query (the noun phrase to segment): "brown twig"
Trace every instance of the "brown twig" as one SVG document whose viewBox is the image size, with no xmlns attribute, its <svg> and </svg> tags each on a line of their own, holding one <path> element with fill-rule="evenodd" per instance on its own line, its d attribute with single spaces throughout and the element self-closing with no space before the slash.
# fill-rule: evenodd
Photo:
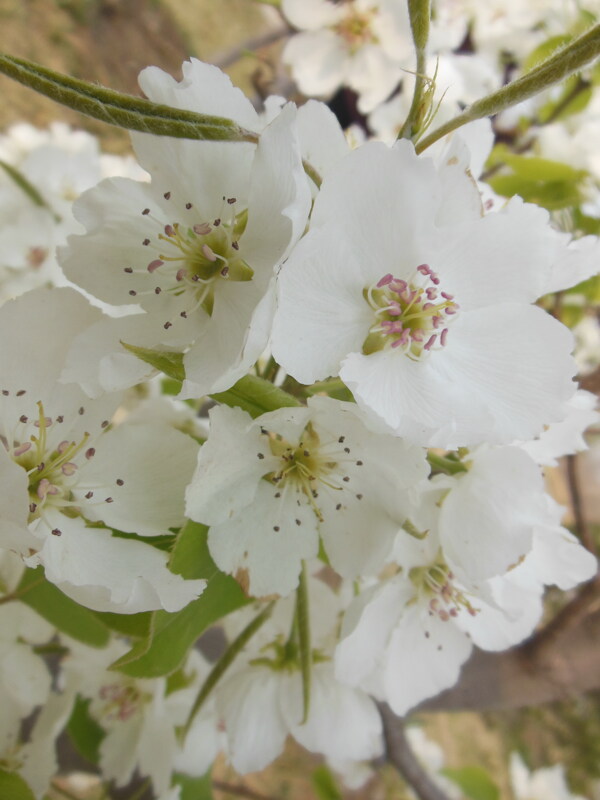
<svg viewBox="0 0 600 800">
<path fill-rule="evenodd" d="M 591 552 L 595 554 L 596 550 L 594 541 L 584 513 L 582 500 L 577 471 L 576 455 L 568 455 L 566 458 L 567 478 L 576 531 L 583 545 Z"/>
<path fill-rule="evenodd" d="M 598 575 L 582 588 L 575 598 L 559 611 L 548 624 L 521 646 L 521 652 L 527 658 L 539 658 L 542 653 L 554 646 L 559 638 L 567 629 L 575 626 L 584 618 L 600 607 L 600 575 Z"/>
<path fill-rule="evenodd" d="M 387 761 L 394 766 L 411 787 L 420 800 L 449 800 L 448 796 L 435 784 L 419 762 L 411 748 L 404 731 L 403 721 L 393 713 L 387 704 L 379 702 L 378 707 L 382 719 Z"/>
<path fill-rule="evenodd" d="M 212 63 L 221 69 L 224 69 L 232 65 L 249 52 L 253 52 L 260 49 L 271 45 L 291 34 L 292 30 L 286 23 L 276 28 L 249 39 L 228 51 L 212 59 Z"/>
<path fill-rule="evenodd" d="M 278 800 L 278 798 L 261 794 L 243 785 L 234 785 L 223 781 L 213 780 L 212 783 L 213 788 L 225 793 L 233 796 L 246 798 L 249 800 Z"/>
</svg>

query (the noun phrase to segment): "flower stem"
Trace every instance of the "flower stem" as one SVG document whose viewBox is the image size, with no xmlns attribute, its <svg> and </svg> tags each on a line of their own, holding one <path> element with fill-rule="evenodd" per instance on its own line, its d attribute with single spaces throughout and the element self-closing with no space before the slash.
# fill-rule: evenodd
<svg viewBox="0 0 600 800">
<path fill-rule="evenodd" d="M 312 672 L 312 660 L 309 605 L 306 564 L 303 560 L 299 583 L 296 595 L 296 602 L 295 619 L 297 627 L 300 663 L 302 676 L 303 704 L 303 715 L 302 724 L 307 721 L 310 709 L 311 682 Z"/>
<path fill-rule="evenodd" d="M 502 88 L 474 102 L 460 114 L 435 130 L 416 145 L 416 152 L 420 153 L 447 134 L 474 120 L 492 116 L 537 94 L 556 83 L 560 82 L 596 58 L 600 53 L 600 23 L 558 51 L 543 62 L 528 72 Z"/>
<path fill-rule="evenodd" d="M 274 606 L 274 601 L 267 605 L 259 615 L 246 626 L 216 663 L 201 687 L 191 709 L 183 729 L 183 737 L 187 736 L 194 719 L 212 690 L 246 644 L 270 616 Z"/>
<path fill-rule="evenodd" d="M 427 82 L 426 71 L 426 48 L 429 35 L 430 7 L 430 0 L 408 0 L 409 14 L 416 56 L 415 86 L 412 100 L 408 115 L 399 133 L 398 138 L 413 138 L 419 132 L 419 123 L 422 113 L 423 90 Z"/>
</svg>

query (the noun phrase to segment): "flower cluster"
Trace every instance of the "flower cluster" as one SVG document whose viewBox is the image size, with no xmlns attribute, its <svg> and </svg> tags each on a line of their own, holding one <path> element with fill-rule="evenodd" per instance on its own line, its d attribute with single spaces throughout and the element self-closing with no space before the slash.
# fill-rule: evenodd
<svg viewBox="0 0 600 800">
<path fill-rule="evenodd" d="M 494 137 L 487 121 L 469 127 L 420 154 L 414 144 L 429 123 L 443 79 L 455 81 L 456 91 L 438 103 L 440 118 L 499 83 L 497 55 L 511 45 L 492 25 L 518 14 L 517 4 L 434 3 L 430 43 L 437 62 L 417 137 L 395 140 L 415 80 L 409 8 L 397 2 L 282 0 L 282 12 L 298 30 L 283 53 L 302 92 L 327 97 L 341 85 L 352 87 L 380 140 L 351 148 L 331 111 L 315 99 L 300 107 L 273 97 L 261 112 L 216 68 L 191 59 L 178 82 L 157 68 L 144 69 L 139 82 L 150 101 L 231 120 L 248 134 L 243 142 L 177 139 L 136 132 L 131 139 L 140 166 L 101 160 L 93 138 L 57 127 L 45 135 L 19 127 L 0 140 L 0 202 L 10 216 L 0 270 L 0 381 L 0 609 L 4 621 L 0 646 L 0 766 L 42 798 L 57 768 L 53 742 L 69 721 L 84 719 L 99 732 L 95 758 L 104 780 L 125 787 L 136 772 L 149 779 L 159 800 L 178 800 L 183 780 L 200 779 L 221 752 L 240 773 L 262 769 L 281 753 L 288 734 L 358 786 L 385 748 L 378 701 L 402 716 L 456 682 L 473 649 L 502 651 L 528 638 L 543 617 L 545 586 L 569 590 L 596 574 L 596 558 L 562 522 L 564 510 L 547 491 L 543 469 L 586 447 L 582 432 L 599 419 L 593 395 L 577 389 L 573 334 L 549 308 L 548 295 L 567 292 L 598 274 L 600 244 L 594 230 L 561 230 L 549 210 L 479 180 Z M 510 50 L 519 63 L 556 24 L 559 3 L 531 5 L 531 17 L 518 19 L 527 35 Z M 512 761 L 516 796 L 535 791 L 520 762 Z M 221 626 L 215 651 L 193 645 L 214 622 Z M 59 653 L 53 680 L 40 654 L 46 647 Z M 26 739 L 20 723 L 40 705 L 43 709 Z M 559 147 L 550 125 L 535 146 Z M 467 36 L 475 53 L 454 52 Z M 401 93 L 377 110 L 401 82 Z"/>
</svg>

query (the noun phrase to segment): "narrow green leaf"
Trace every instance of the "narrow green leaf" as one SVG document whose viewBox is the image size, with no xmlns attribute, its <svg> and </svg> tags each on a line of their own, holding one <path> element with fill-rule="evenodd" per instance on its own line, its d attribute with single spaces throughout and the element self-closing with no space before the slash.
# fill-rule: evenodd
<svg viewBox="0 0 600 800">
<path fill-rule="evenodd" d="M 94 612 L 80 605 L 66 596 L 53 584 L 46 580 L 42 566 L 35 569 L 27 569 L 22 578 L 17 590 L 20 599 L 63 633 L 90 646 L 97 647 L 104 647 L 108 643 L 110 635 L 108 628 L 99 620 Z"/>
<path fill-rule="evenodd" d="M 173 777 L 175 785 L 181 786 L 180 800 L 213 800 L 212 782 L 210 773 L 200 777 L 195 778 L 181 773 L 175 773 Z"/>
<path fill-rule="evenodd" d="M 313 772 L 311 778 L 312 783 L 315 793 L 320 800 L 342 800 L 343 796 L 339 787 L 330 769 L 324 764 L 316 768 Z"/>
<path fill-rule="evenodd" d="M 256 376 L 246 375 L 227 391 L 210 395 L 214 400 L 232 407 L 239 407 L 246 411 L 254 418 L 264 413 L 283 407 L 292 407 L 301 405 L 300 401 L 292 395 L 275 386 L 270 382 Z"/>
<path fill-rule="evenodd" d="M 298 647 L 302 681 L 303 703 L 303 723 L 307 721 L 310 710 L 312 667 L 312 658 L 310 624 L 310 612 L 306 563 L 303 561 L 298 588 L 296 592 L 296 607 L 295 612 L 298 637 Z"/>
<path fill-rule="evenodd" d="M 36 800 L 34 794 L 26 782 L 17 774 L 0 769 L 0 797 L 3 800 Z"/>
<path fill-rule="evenodd" d="M 469 766 L 464 768 L 454 769 L 446 768 L 440 771 L 446 777 L 458 786 L 464 794 L 470 800 L 499 800 L 500 796 L 498 787 L 485 769 L 479 766 Z"/>
<path fill-rule="evenodd" d="M 89 707 L 91 700 L 78 697 L 73 708 L 70 718 L 67 724 L 67 731 L 77 751 L 92 764 L 97 765 L 99 761 L 99 751 L 100 745 L 106 734 L 102 728 L 89 713 Z"/>
<path fill-rule="evenodd" d="M 188 732 L 194 719 L 213 689 L 232 663 L 248 642 L 270 616 L 275 602 L 271 602 L 263 611 L 248 624 L 230 645 L 214 666 L 202 685 L 191 709 L 183 731 Z"/>
<path fill-rule="evenodd" d="M 185 370 L 183 366 L 183 353 L 177 352 L 155 350 L 134 345 L 121 341 L 123 347 L 141 360 L 167 375 L 168 377 L 180 382 L 185 379 Z"/>
<path fill-rule="evenodd" d="M 0 159 L 0 166 L 8 175 L 19 188 L 23 191 L 33 204 L 39 207 L 44 208 L 52 214 L 56 222 L 60 222 L 62 217 L 54 213 L 36 187 L 17 169 L 12 165 Z"/>
<path fill-rule="evenodd" d="M 191 139 L 238 142 L 257 141 L 257 135 L 242 128 L 230 119 L 200 114 L 190 111 L 174 108 L 122 93 L 59 73 L 28 60 L 8 55 L 0 55 L 0 72 L 59 103 L 101 121 L 124 128 L 159 135 Z"/>
</svg>

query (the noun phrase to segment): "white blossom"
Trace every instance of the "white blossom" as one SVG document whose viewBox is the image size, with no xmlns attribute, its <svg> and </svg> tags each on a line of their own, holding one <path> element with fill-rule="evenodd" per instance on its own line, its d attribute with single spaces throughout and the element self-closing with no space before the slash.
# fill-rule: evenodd
<svg viewBox="0 0 600 800">
<path fill-rule="evenodd" d="M 379 435 L 366 427 L 354 405 L 319 397 L 310 399 L 306 408 L 282 408 L 253 420 L 242 410 L 222 407 L 211 410 L 211 430 L 207 443 L 200 449 L 197 470 L 187 492 L 187 513 L 191 518 L 209 525 L 209 549 L 218 566 L 228 573 L 247 575 L 252 595 L 289 594 L 297 585 L 301 562 L 317 555 L 320 535 L 332 566 L 345 577 L 376 573 L 384 563 L 398 529 L 408 514 L 411 488 L 428 473 L 423 453 L 393 436 Z"/>
<path fill-rule="evenodd" d="M 193 470 L 197 447 L 193 439 L 168 426 L 123 425 L 111 430 L 111 419 L 122 398 L 117 394 L 92 401 L 77 387 L 56 382 L 72 338 L 101 315 L 71 289 L 39 290 L 7 303 L 0 311 L 0 335 L 7 344 L 0 355 L 1 387 L 0 410 L 0 490 L 3 497 L 1 546 L 20 554 L 28 566 L 44 565 L 46 577 L 75 599 L 95 609 L 129 613 L 158 608 L 176 611 L 203 591 L 204 581 L 185 581 L 167 569 L 167 554 L 138 540 L 112 535 L 111 529 L 148 536 L 164 535 L 184 522 L 183 492 Z"/>
<path fill-rule="evenodd" d="M 450 447 L 485 441 L 500 443 L 536 435 L 544 425 L 564 418 L 573 390 L 572 338 L 569 331 L 530 302 L 566 277 L 559 268 L 560 259 L 577 259 L 549 224 L 546 211 L 514 199 L 501 210 L 482 217 L 480 195 L 466 172 L 437 170 L 429 159 L 416 157 L 411 144 L 403 140 L 391 148 L 371 142 L 345 157 L 324 181 L 313 210 L 311 230 L 297 246 L 279 274 L 278 305 L 273 334 L 273 353 L 281 365 L 303 384 L 338 374 L 352 391 L 359 406 L 377 416 L 398 434 L 424 445 Z M 582 272 L 598 268 L 586 251 Z"/>
</svg>

